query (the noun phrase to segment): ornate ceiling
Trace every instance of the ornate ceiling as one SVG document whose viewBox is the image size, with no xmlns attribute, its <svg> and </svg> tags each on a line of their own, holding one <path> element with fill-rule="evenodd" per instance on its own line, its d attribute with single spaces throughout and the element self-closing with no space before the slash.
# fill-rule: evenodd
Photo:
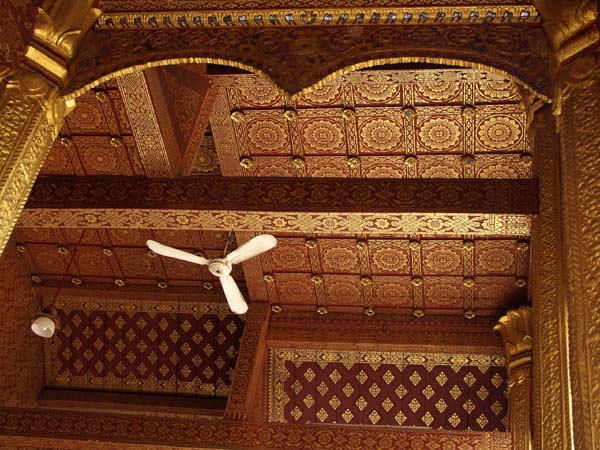
<svg viewBox="0 0 600 450">
<path fill-rule="evenodd" d="M 426 66 L 403 71 L 388 67 L 349 73 L 293 99 L 265 78 L 250 73 L 218 73 L 193 64 L 124 75 L 82 96 L 54 145 L 12 241 L 32 274 L 35 291 L 48 306 L 59 292 L 56 305 L 63 326 L 45 346 L 45 381 L 50 393 L 58 389 L 228 398 L 232 406 L 212 414 L 236 417 L 236 408 L 253 410 L 252 420 L 294 424 L 314 423 L 413 426 L 477 432 L 505 432 L 507 411 L 505 362 L 491 324 L 507 309 L 526 301 L 531 219 L 537 208 L 537 189 L 532 180 L 530 147 L 525 130 L 527 118 L 517 86 L 501 76 L 481 70 Z M 264 231 L 276 234 L 278 247 L 235 268 L 233 274 L 251 304 L 247 319 L 230 316 L 219 283 L 204 267 L 156 256 L 144 246 L 147 238 L 213 258 Z M 241 408 L 238 390 L 252 385 L 257 403 Z M 48 394 L 47 405 L 61 405 L 52 394 Z"/>
</svg>

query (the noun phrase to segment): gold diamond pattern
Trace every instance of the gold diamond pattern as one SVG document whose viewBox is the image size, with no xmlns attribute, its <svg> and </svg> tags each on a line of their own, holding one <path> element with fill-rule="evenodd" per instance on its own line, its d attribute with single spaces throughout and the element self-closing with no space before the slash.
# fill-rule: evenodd
<svg viewBox="0 0 600 450">
<path fill-rule="evenodd" d="M 366 400 L 361 396 L 355 403 L 359 410 L 362 412 L 367 405 L 367 404 Z"/>
<path fill-rule="evenodd" d="M 293 383 L 292 388 L 295 394 L 297 394 L 302 390 L 302 386 L 300 382 L 297 380 Z"/>
<path fill-rule="evenodd" d="M 470 400 L 472 399 L 468 399 L 463 405 L 463 409 L 469 414 L 475 409 L 475 404 Z"/>
<path fill-rule="evenodd" d="M 303 403 L 309 408 L 311 408 L 314 404 L 315 402 L 313 397 L 309 394 L 303 399 Z"/>
<path fill-rule="evenodd" d="M 364 370 L 362 370 L 357 374 L 356 379 L 358 380 L 361 385 L 365 383 L 367 381 L 368 377 Z"/>
<path fill-rule="evenodd" d="M 430 426 L 431 424 L 434 420 L 433 416 L 431 415 L 429 411 L 428 411 L 423 415 L 422 419 L 423 423 L 427 426 Z"/>
<path fill-rule="evenodd" d="M 503 410 L 503 408 L 499 401 L 495 401 L 492 405 L 491 407 L 492 411 L 495 415 L 499 415 Z"/>
<path fill-rule="evenodd" d="M 82 319 L 81 318 L 78 314 L 74 314 L 72 319 L 71 321 L 77 328 L 82 323 Z"/>
<path fill-rule="evenodd" d="M 466 376 L 464 377 L 463 381 L 470 387 L 473 385 L 476 380 L 472 372 L 468 372 Z"/>
<path fill-rule="evenodd" d="M 381 390 L 377 384 L 375 383 L 373 383 L 369 389 L 369 393 L 374 397 L 377 397 L 381 391 Z"/>
<path fill-rule="evenodd" d="M 372 424 L 376 424 L 380 421 L 381 417 L 378 413 L 377 411 L 373 410 L 369 415 L 368 417 Z"/>
<path fill-rule="evenodd" d="M 384 373 L 383 378 L 384 382 L 389 385 L 395 378 L 391 371 L 389 370 L 388 370 Z"/>
<path fill-rule="evenodd" d="M 321 421 L 319 422 L 323 422 L 327 419 L 328 415 L 326 411 L 322 408 L 317 412 L 316 417 Z"/>
<path fill-rule="evenodd" d="M 439 385 L 443 387 L 446 383 L 448 380 L 448 376 L 447 378 L 446 374 L 442 371 L 437 375 L 436 380 Z"/>
<path fill-rule="evenodd" d="M 406 420 L 407 418 L 403 412 L 401 411 L 399 411 L 394 418 L 396 421 L 398 425 L 402 425 Z"/>
<path fill-rule="evenodd" d="M 390 412 L 389 411 L 394 405 L 390 398 L 389 397 L 385 397 L 387 398 L 383 401 L 382 406 L 385 410 L 386 412 Z"/>
<path fill-rule="evenodd" d="M 497 388 L 502 384 L 503 380 L 499 373 L 495 373 L 491 380 L 492 384 Z"/>
<path fill-rule="evenodd" d="M 311 382 L 315 377 L 316 376 L 314 372 L 311 368 L 308 368 L 304 374 L 305 379 L 309 382 Z"/>
<path fill-rule="evenodd" d="M 346 409 L 341 415 L 345 422 L 348 423 L 355 417 L 349 409 Z"/>
<path fill-rule="evenodd" d="M 326 394 L 329 390 L 329 389 L 326 384 L 323 381 L 318 385 L 317 390 L 322 396 Z"/>
<path fill-rule="evenodd" d="M 447 404 L 444 400 L 445 399 L 441 399 L 437 401 L 435 405 L 436 409 L 441 413 L 445 411 L 446 410 L 448 405 Z"/>
<path fill-rule="evenodd" d="M 419 375 L 417 371 L 414 371 L 409 378 L 409 379 L 414 386 L 416 386 L 422 379 L 420 375 Z"/>
<path fill-rule="evenodd" d="M 422 391 L 425 397 L 429 400 L 434 394 L 435 393 L 433 389 L 430 385 L 427 385 L 425 389 Z"/>
<path fill-rule="evenodd" d="M 488 389 L 484 386 L 481 386 L 477 391 L 477 396 L 482 400 L 484 400 L 488 397 L 489 393 Z"/>
<path fill-rule="evenodd" d="M 137 327 L 141 330 L 143 330 L 147 325 L 147 323 L 143 316 L 140 316 L 140 317 L 136 322 Z"/>
<path fill-rule="evenodd" d="M 292 417 L 296 420 L 298 420 L 302 415 L 302 413 L 299 407 L 297 406 L 293 408 L 293 409 L 291 412 Z"/>
<path fill-rule="evenodd" d="M 484 414 L 481 414 L 476 420 L 477 424 L 482 428 L 484 428 L 488 423 L 489 422 L 487 418 Z"/>
<path fill-rule="evenodd" d="M 341 402 L 337 397 L 337 396 L 334 395 L 329 401 L 329 405 L 335 410 L 340 406 Z"/>
<path fill-rule="evenodd" d="M 457 414 L 455 413 L 453 413 L 450 417 L 448 421 L 449 421 L 451 425 L 455 428 L 460 424 L 461 420 Z"/>
<path fill-rule="evenodd" d="M 355 391 L 355 390 L 350 383 L 347 383 L 342 390 L 342 392 L 347 396 L 345 397 L 350 397 Z"/>
<path fill-rule="evenodd" d="M 338 372 L 336 368 L 329 376 L 329 377 L 333 382 L 335 385 L 341 378 L 341 376 L 339 372 Z"/>
<path fill-rule="evenodd" d="M 208 320 L 204 323 L 203 327 L 207 333 L 210 333 L 214 328 L 214 324 L 209 320 Z"/>
<path fill-rule="evenodd" d="M 411 410 L 413 413 L 417 411 L 421 406 L 419 402 L 416 398 L 413 398 L 409 404 L 408 405 Z"/>
<path fill-rule="evenodd" d="M 396 388 L 395 392 L 398 397 L 402 399 L 407 393 L 407 391 L 404 385 L 399 385 L 398 388 Z"/>
<path fill-rule="evenodd" d="M 449 392 L 452 397 L 452 398 L 456 400 L 462 393 L 461 389 L 456 385 L 454 386 L 453 386 Z"/>
<path fill-rule="evenodd" d="M 232 334 L 237 330 L 237 326 L 235 322 L 234 321 L 230 321 L 228 325 L 226 327 L 229 333 Z"/>
</svg>

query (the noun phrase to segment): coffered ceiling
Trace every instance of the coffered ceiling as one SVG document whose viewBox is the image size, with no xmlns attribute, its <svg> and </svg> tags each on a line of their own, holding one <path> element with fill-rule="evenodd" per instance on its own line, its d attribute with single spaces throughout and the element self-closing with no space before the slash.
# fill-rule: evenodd
<svg viewBox="0 0 600 450">
<path fill-rule="evenodd" d="M 537 207 L 513 200 L 520 196 L 504 185 L 489 183 L 480 191 L 442 186 L 446 179 L 475 179 L 479 184 L 495 178 L 521 179 L 525 198 L 536 199 L 526 181 L 532 177 L 525 111 L 516 85 L 501 76 L 481 70 L 437 67 L 383 68 L 348 73 L 292 100 L 272 83 L 254 74 L 211 71 L 201 64 L 152 69 L 108 82 L 79 98 L 51 151 L 14 239 L 46 306 L 55 301 L 63 326 L 45 347 L 47 387 L 170 395 L 228 396 L 243 329 L 257 326 L 229 313 L 219 282 L 204 267 L 157 256 L 144 246 L 148 238 L 214 259 L 263 231 L 274 232 L 279 242 L 275 249 L 234 267 L 233 275 L 253 310 L 271 310 L 268 349 L 264 351 L 268 381 L 259 388 L 259 409 L 271 422 L 310 422 L 441 427 L 454 430 L 505 431 L 506 409 L 504 361 L 490 324 L 508 308 L 526 301 L 531 213 Z M 371 214 L 367 229 L 360 205 L 385 203 L 375 186 L 354 186 L 337 207 L 354 198 L 350 212 L 318 208 L 319 188 L 312 186 L 279 188 L 258 177 L 310 178 L 314 177 L 379 179 L 401 200 L 390 178 L 430 179 L 436 189 L 434 205 L 427 205 L 427 191 L 417 197 L 423 214 L 413 214 L 401 224 L 428 223 L 426 232 L 391 230 L 395 217 L 388 213 Z M 315 196 L 314 205 L 294 206 L 302 213 L 281 219 L 252 212 L 242 198 L 291 207 L 307 192 Z M 451 203 L 467 209 L 478 198 L 487 215 L 445 217 L 434 212 Z M 44 199 L 70 197 L 63 207 L 77 209 L 78 219 L 44 208 Z M 238 176 L 232 195 L 221 195 L 226 176 Z M 266 190 L 244 188 L 239 180 L 260 182 Z M 205 209 L 221 222 L 209 222 L 194 205 Z M 193 182 L 192 176 L 214 184 L 212 191 Z M 65 176 L 85 177 L 86 187 Z M 106 205 L 94 201 L 108 198 L 121 199 Z M 219 198 L 200 205 L 211 192 Z M 349 226 L 343 229 L 336 225 L 342 216 Z M 376 355 L 379 362 L 365 359 L 365 354 Z M 98 180 L 95 175 L 122 177 Z M 332 325 L 322 331 L 321 319 Z M 357 325 L 362 333 L 347 331 Z M 238 209 L 230 207 L 238 197 Z"/>
</svg>

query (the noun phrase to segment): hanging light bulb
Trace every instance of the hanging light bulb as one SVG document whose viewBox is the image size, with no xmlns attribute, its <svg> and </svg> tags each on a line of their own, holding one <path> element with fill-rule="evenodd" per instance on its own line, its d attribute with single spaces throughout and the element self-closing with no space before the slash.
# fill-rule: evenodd
<svg viewBox="0 0 600 450">
<path fill-rule="evenodd" d="M 54 334 L 56 329 L 59 328 L 58 323 L 58 317 L 52 314 L 48 314 L 44 312 L 40 312 L 32 322 L 31 326 L 31 330 L 37 335 L 44 338 L 51 338 Z"/>
<path fill-rule="evenodd" d="M 57 329 L 60 329 L 60 321 L 57 310 L 54 306 L 60 292 L 67 278 L 78 248 L 82 241 L 86 233 L 87 229 L 84 229 L 76 246 L 72 254 L 62 279 L 50 304 L 50 305 L 42 309 L 31 322 L 31 330 L 38 336 L 45 338 L 51 338 Z M 68 253 L 68 249 L 66 251 L 58 253 L 64 254 Z"/>
</svg>

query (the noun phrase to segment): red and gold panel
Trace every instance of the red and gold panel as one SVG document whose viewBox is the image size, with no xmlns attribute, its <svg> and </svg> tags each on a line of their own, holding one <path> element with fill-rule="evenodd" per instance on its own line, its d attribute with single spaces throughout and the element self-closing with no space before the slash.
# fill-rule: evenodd
<svg viewBox="0 0 600 450">
<path fill-rule="evenodd" d="M 62 327 L 46 345 L 46 373 L 47 385 L 52 387 L 100 390 L 227 396 L 243 330 L 243 318 L 230 313 L 226 304 L 183 301 L 153 301 L 143 298 L 135 300 L 113 298 L 60 296 L 56 304 Z"/>
<path fill-rule="evenodd" d="M 515 85 L 499 76 L 480 70 L 446 70 L 411 71 L 368 70 L 347 74 L 291 102 L 274 86 L 255 75 L 217 76 L 213 79 L 219 92 L 212 120 L 214 136 L 224 175 L 338 177 L 527 178 L 531 176 L 529 145 L 525 133 L 525 112 Z M 239 163 L 242 158 L 249 158 L 251 162 L 241 169 Z"/>
<path fill-rule="evenodd" d="M 269 375 L 269 421 L 284 423 L 304 423 L 355 424 L 438 428 L 453 430 L 505 431 L 508 406 L 506 395 L 506 372 L 504 358 L 499 355 L 396 352 L 340 350 L 319 350 L 272 348 L 270 352 Z"/>
<path fill-rule="evenodd" d="M 528 268 L 528 239 L 524 237 L 482 238 L 447 236 L 388 236 L 384 238 L 365 236 L 353 238 L 331 235 L 317 235 L 307 238 L 289 234 L 277 234 L 278 244 L 273 250 L 245 264 L 247 273 L 270 275 L 261 278 L 257 276 L 247 277 L 250 293 L 258 298 L 266 298 L 273 304 L 289 305 L 293 308 L 308 309 L 324 306 L 337 310 L 359 311 L 368 306 L 394 309 L 395 311 L 410 312 L 416 307 L 431 313 L 453 314 L 473 309 L 479 314 L 497 315 L 525 298 Z"/>
<path fill-rule="evenodd" d="M 71 228 L 49 229 L 24 227 L 15 232 L 15 238 L 23 247 L 22 254 L 32 273 L 41 279 L 41 285 L 59 283 L 65 275 L 81 280 L 81 287 L 109 284 L 114 289 L 116 280 L 122 280 L 127 288 L 144 287 L 154 287 L 158 293 L 158 281 L 165 281 L 169 287 L 200 287 L 215 300 L 223 298 L 217 279 L 210 274 L 207 267 L 163 257 L 159 257 L 149 251 L 145 244 L 146 240 L 150 239 L 191 252 L 201 253 L 210 258 L 221 256 L 228 240 L 228 233 L 211 231 L 154 230 L 144 229 L 87 229 L 80 245 L 78 244 L 84 230 Z M 237 265 L 231 273 L 244 290 L 243 275 L 241 267 Z M 230 250 L 236 247 L 235 237 L 231 235 L 229 245 Z"/>
<path fill-rule="evenodd" d="M 43 175 L 125 175 L 132 176 L 145 174 L 120 91 L 115 83 L 106 83 L 99 88 L 84 94 L 77 98 L 77 106 L 66 118 L 60 134 L 51 149 L 41 173 Z"/>
</svg>

